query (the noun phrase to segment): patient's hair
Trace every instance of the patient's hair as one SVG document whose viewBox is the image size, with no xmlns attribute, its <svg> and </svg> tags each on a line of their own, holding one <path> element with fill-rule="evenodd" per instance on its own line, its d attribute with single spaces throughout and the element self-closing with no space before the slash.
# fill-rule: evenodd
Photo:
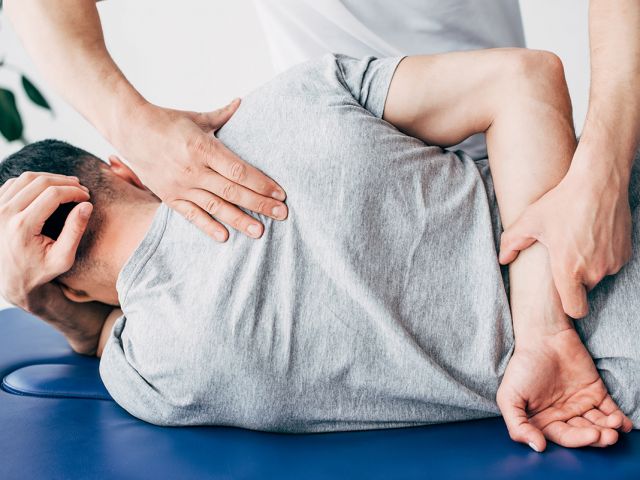
<svg viewBox="0 0 640 480">
<path fill-rule="evenodd" d="M 95 156 L 86 151 L 59 140 L 44 140 L 26 146 L 0 163 L 0 187 L 11 178 L 18 177 L 25 172 L 43 172 L 78 177 L 80 183 L 88 188 L 94 208 L 86 230 L 79 245 L 74 266 L 65 275 L 74 275 L 89 268 L 95 267 L 95 262 L 90 259 L 91 250 L 97 239 L 104 219 L 104 206 L 115 198 L 106 163 Z M 61 230 L 66 217 L 75 204 L 63 204 L 56 211 L 47 221 L 42 233 L 56 240 Z"/>
</svg>

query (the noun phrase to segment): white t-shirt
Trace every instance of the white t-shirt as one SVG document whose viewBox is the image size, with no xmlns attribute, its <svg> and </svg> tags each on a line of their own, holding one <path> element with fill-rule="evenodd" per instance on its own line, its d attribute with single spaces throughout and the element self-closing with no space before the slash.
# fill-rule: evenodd
<svg viewBox="0 0 640 480">
<path fill-rule="evenodd" d="M 267 36 L 274 66 L 279 71 L 328 52 L 346 54 L 358 58 L 370 55 L 381 57 L 436 53 L 497 47 L 524 47 L 525 42 L 518 0 L 255 0 L 256 6 Z M 455 147 L 464 150 L 474 158 L 481 158 L 487 155 L 482 136 L 477 136 Z"/>
</svg>

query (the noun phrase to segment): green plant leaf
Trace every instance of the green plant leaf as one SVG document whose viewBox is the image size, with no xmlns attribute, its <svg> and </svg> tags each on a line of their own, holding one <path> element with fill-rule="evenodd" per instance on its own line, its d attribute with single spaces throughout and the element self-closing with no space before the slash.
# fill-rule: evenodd
<svg viewBox="0 0 640 480">
<path fill-rule="evenodd" d="M 0 133 L 5 137 L 7 141 L 12 141 L 21 139 L 23 134 L 23 125 L 21 117 L 16 105 L 14 93 L 6 89 L 0 88 Z"/>
<path fill-rule="evenodd" d="M 25 76 L 22 74 L 21 79 L 23 87 L 28 97 L 32 102 L 41 107 L 50 110 L 52 109 L 44 97 L 34 84 Z"/>
</svg>

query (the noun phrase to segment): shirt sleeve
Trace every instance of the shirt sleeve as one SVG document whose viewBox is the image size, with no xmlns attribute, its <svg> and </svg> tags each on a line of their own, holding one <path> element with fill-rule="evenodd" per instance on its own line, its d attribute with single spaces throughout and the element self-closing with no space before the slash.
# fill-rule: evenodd
<svg viewBox="0 0 640 480">
<path fill-rule="evenodd" d="M 398 64 L 405 57 L 392 57 L 384 58 L 366 57 L 359 60 L 348 56 L 337 54 L 335 60 L 342 81 L 356 101 L 375 116 L 381 118 L 383 114 L 387 95 L 390 84 Z"/>
</svg>

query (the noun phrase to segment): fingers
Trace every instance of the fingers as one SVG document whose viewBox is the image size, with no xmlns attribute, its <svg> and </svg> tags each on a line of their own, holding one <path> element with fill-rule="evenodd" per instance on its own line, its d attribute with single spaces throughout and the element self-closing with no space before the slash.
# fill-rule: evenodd
<svg viewBox="0 0 640 480">
<path fill-rule="evenodd" d="M 241 101 L 238 97 L 222 108 L 211 112 L 201 114 L 205 117 L 207 125 L 209 129 L 215 131 L 222 127 L 232 116 L 236 112 L 240 105 Z"/>
<path fill-rule="evenodd" d="M 260 238 L 264 231 L 263 225 L 252 217 L 235 206 L 217 196 L 210 193 L 204 190 L 197 189 L 190 191 L 190 200 L 216 219 L 223 222 L 253 238 Z"/>
<path fill-rule="evenodd" d="M 572 318 L 582 318 L 587 315 L 588 311 L 587 291 L 585 287 L 575 275 L 567 272 L 560 261 L 552 256 L 551 261 L 551 267 L 554 283 L 560 297 L 564 312 Z"/>
<path fill-rule="evenodd" d="M 242 160 L 219 141 L 215 138 L 206 136 L 200 140 L 200 148 L 209 167 L 233 183 L 243 186 L 264 197 L 284 201 L 286 197 L 283 189 L 274 181 L 254 167 L 248 164 Z"/>
<path fill-rule="evenodd" d="M 11 203 L 11 209 L 15 212 L 21 211 L 29 205 L 43 190 L 49 186 L 60 185 L 74 185 L 88 191 L 85 186 L 81 186 L 77 177 L 46 173 L 38 172 L 25 172 L 18 177 L 10 179 L 5 183 L 0 191 L 0 203 Z"/>
<path fill-rule="evenodd" d="M 211 237 L 220 242 L 225 242 L 228 238 L 228 231 L 224 226 L 215 220 L 204 210 L 197 205 L 189 201 L 183 200 L 176 200 L 168 204 L 170 207 L 183 216 L 190 222 L 203 231 Z"/>
<path fill-rule="evenodd" d="M 530 423 L 526 413 L 524 401 L 520 400 L 505 400 L 499 397 L 498 404 L 502 414 L 511 439 L 515 441 L 529 445 L 535 452 L 543 452 L 546 448 L 546 441 L 542 432 Z"/>
<path fill-rule="evenodd" d="M 546 438 L 559 445 L 571 448 L 575 448 L 587 446 L 595 443 L 600 440 L 600 430 L 592 424 L 584 427 L 580 426 L 574 426 L 562 421 L 555 421 L 543 428 L 543 432 Z"/>
<path fill-rule="evenodd" d="M 621 430 L 627 433 L 633 429 L 633 424 L 631 420 L 622 412 L 618 406 L 613 400 L 609 394 L 608 394 L 599 406 L 599 410 L 608 416 L 617 415 L 621 415 L 622 419 Z"/>
<path fill-rule="evenodd" d="M 583 414 L 583 417 L 590 421 L 595 425 L 606 428 L 621 429 L 623 425 L 624 419 L 624 415 L 620 413 L 615 412 L 610 415 L 606 415 L 601 411 L 595 408 Z"/>
<path fill-rule="evenodd" d="M 566 422 L 571 426 L 582 428 L 596 428 L 599 432 L 599 436 L 598 440 L 588 445 L 590 446 L 603 448 L 615 444 L 618 440 L 619 436 L 617 431 L 611 428 L 604 427 L 597 425 L 595 425 L 584 417 L 574 417 Z"/>
<path fill-rule="evenodd" d="M 61 233 L 51 247 L 45 260 L 48 267 L 56 276 L 68 271 L 72 266 L 75 260 L 78 247 L 88 224 L 93 208 L 92 204 L 86 202 L 82 202 L 74 207 L 67 217 Z"/>
<path fill-rule="evenodd" d="M 501 236 L 499 262 L 504 265 L 511 263 L 517 258 L 519 252 L 531 246 L 538 239 L 531 232 L 535 230 L 530 217 L 523 216 L 518 220 L 506 230 L 505 230 Z"/>
<path fill-rule="evenodd" d="M 50 188 L 66 186 L 72 188 L 78 188 L 88 193 L 88 189 L 80 184 L 77 177 L 71 177 L 60 175 L 46 174 L 27 172 L 19 177 L 12 185 L 12 187 L 7 192 L 7 197 L 12 194 L 10 202 L 12 210 L 16 212 L 24 210 L 29 206 L 45 191 Z"/>
<path fill-rule="evenodd" d="M 0 185 L 0 205 L 4 203 L 5 196 L 7 199 L 12 197 L 6 193 L 10 191 L 10 190 L 17 179 L 15 177 L 7 180 L 5 182 L 1 187 Z"/>
<path fill-rule="evenodd" d="M 77 186 L 47 186 L 28 207 L 24 209 L 22 213 L 25 223 L 31 228 L 33 228 L 33 234 L 40 234 L 46 221 L 56 210 L 62 204 L 72 202 L 84 202 L 90 199 L 87 191 Z"/>
<path fill-rule="evenodd" d="M 232 204 L 248 209 L 248 210 L 268 216 L 277 220 L 284 220 L 288 214 L 288 210 L 285 204 L 275 200 L 260 195 L 251 190 L 240 185 L 232 180 L 227 179 L 220 175 L 213 173 L 207 175 L 201 179 L 201 184 L 203 189 L 214 194 Z M 210 211 L 201 204 L 198 204 L 207 211 Z"/>
</svg>

